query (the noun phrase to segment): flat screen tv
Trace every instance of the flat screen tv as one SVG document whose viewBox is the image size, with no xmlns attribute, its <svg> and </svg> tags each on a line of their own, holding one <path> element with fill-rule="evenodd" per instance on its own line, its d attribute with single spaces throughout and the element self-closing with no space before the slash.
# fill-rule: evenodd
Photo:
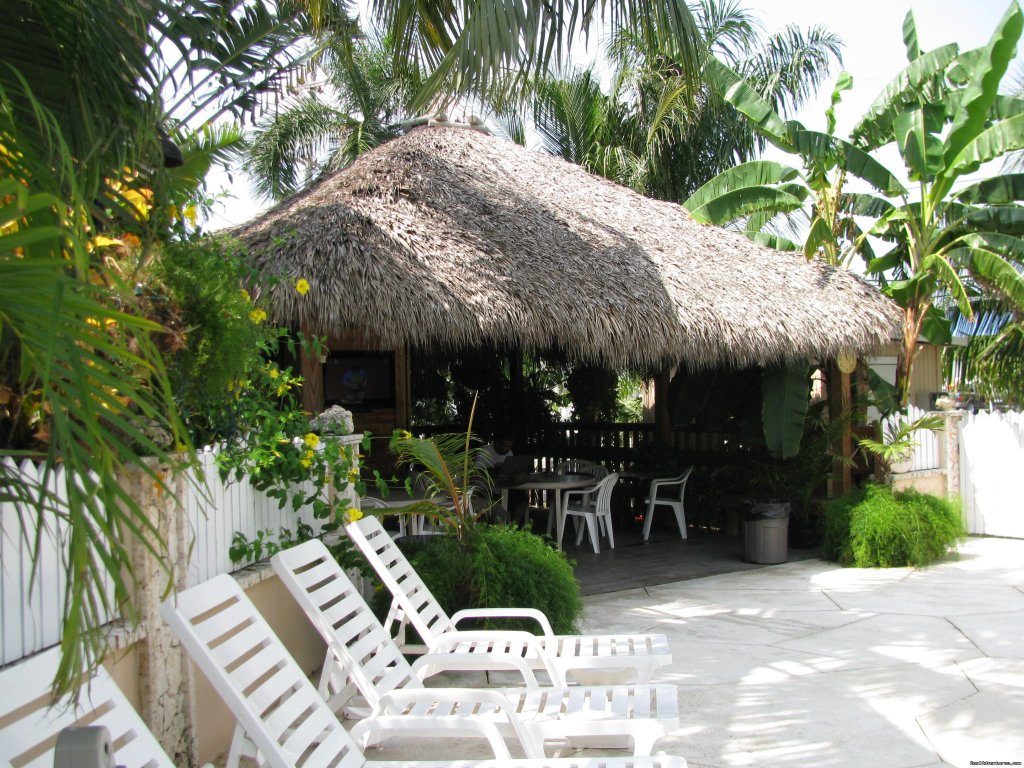
<svg viewBox="0 0 1024 768">
<path fill-rule="evenodd" d="M 395 393 L 394 352 L 347 350 L 331 352 L 324 364 L 324 398 L 326 406 L 337 404 L 350 410 L 395 407 Z"/>
</svg>

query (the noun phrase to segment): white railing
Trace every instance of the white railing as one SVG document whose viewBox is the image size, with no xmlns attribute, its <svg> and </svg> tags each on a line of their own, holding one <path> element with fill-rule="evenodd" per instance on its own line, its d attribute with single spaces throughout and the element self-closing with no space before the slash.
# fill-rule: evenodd
<svg viewBox="0 0 1024 768">
<path fill-rule="evenodd" d="M 0 502 L 0 664 L 6 664 L 60 642 L 62 629 L 70 530 L 67 520 L 55 512 L 40 517 L 34 507 Z M 41 467 L 29 460 L 18 464 L 9 459 L 3 459 L 7 474 L 19 473 L 26 488 L 39 484 L 43 480 Z M 66 507 L 68 478 L 63 466 L 58 466 L 47 479 L 47 486 L 56 498 L 58 507 L 62 501 Z M 107 605 L 113 605 L 113 586 L 107 578 L 99 587 L 106 592 Z M 37 547 L 36 567 L 33 574 L 33 553 Z M 106 621 L 116 617 L 107 614 Z"/>
<path fill-rule="evenodd" d="M 943 460 L 940 437 L 935 431 L 922 429 L 911 432 L 911 438 L 915 444 L 912 454 L 912 465 L 909 472 L 939 469 L 943 467 Z M 887 418 L 883 426 L 882 435 L 899 429 L 901 424 L 910 423 L 926 415 L 928 413 L 912 404 L 908 406 L 906 415 L 897 413 Z"/>
<path fill-rule="evenodd" d="M 970 533 L 1024 538 L 1024 416 L 1019 412 L 997 413 L 966 414 L 959 427 L 960 463 L 960 491 L 966 524 Z"/>
<path fill-rule="evenodd" d="M 61 635 L 68 543 L 67 524 L 55 514 L 39 520 L 34 509 L 24 509 L 12 503 L 0 503 L 0 666 L 59 643 Z M 248 480 L 223 482 L 216 467 L 216 448 L 205 448 L 198 455 L 198 468 L 188 470 L 181 503 L 188 518 L 191 540 L 183 543 L 189 551 L 188 585 L 195 585 L 222 573 L 230 573 L 251 564 L 248 560 L 233 564 L 228 553 L 235 533 L 239 532 L 249 541 L 254 540 L 260 531 L 270 531 L 272 540 L 278 540 L 281 528 L 287 528 L 295 535 L 299 522 L 305 522 L 319 532 L 321 522 L 313 518 L 310 505 L 294 512 L 290 504 L 282 509 L 277 500 L 255 489 Z M 18 465 L 27 483 L 38 481 L 41 470 L 31 461 Z M 50 487 L 59 490 L 67 486 L 67 476 L 59 466 L 50 479 Z M 38 521 L 42 523 L 37 567 L 33 578 L 32 568 L 34 540 Z M 345 442 L 358 443 L 359 436 L 342 438 Z M 312 494 L 312 483 L 301 489 Z M 112 595 L 111 584 L 102 586 Z M 4 460 L 10 469 L 16 466 L 8 460 Z M 106 617 L 108 622 L 118 617 L 112 615 Z M 57 494 L 66 502 L 67 494 Z"/>
</svg>

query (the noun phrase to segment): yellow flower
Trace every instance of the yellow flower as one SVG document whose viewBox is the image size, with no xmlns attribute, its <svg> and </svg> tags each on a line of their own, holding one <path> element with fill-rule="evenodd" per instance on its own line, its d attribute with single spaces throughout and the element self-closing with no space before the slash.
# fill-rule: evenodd
<svg viewBox="0 0 1024 768">
<path fill-rule="evenodd" d="M 312 461 L 310 457 L 307 456 L 300 459 L 300 464 L 305 468 L 310 468 Z"/>
<path fill-rule="evenodd" d="M 270 367 L 267 372 L 269 377 L 272 379 L 277 379 L 280 374 L 279 370 L 275 367 Z"/>
<path fill-rule="evenodd" d="M 310 285 L 305 278 L 299 278 L 295 284 L 295 288 L 298 293 L 303 296 L 307 294 L 310 289 Z"/>
<path fill-rule="evenodd" d="M 345 522 L 349 523 L 357 521 L 364 516 L 360 509 L 352 508 L 346 511 L 345 518 Z"/>
<path fill-rule="evenodd" d="M 276 388 L 276 395 L 280 397 L 285 394 L 289 390 L 289 386 L 287 382 L 283 382 Z"/>
<path fill-rule="evenodd" d="M 349 470 L 348 475 L 348 482 L 354 483 L 358 481 L 360 477 L 360 473 L 358 468 L 354 467 Z"/>
<path fill-rule="evenodd" d="M 243 300 L 247 302 L 251 302 L 251 297 L 248 291 L 244 289 L 241 289 L 241 293 Z"/>
<path fill-rule="evenodd" d="M 315 448 L 320 442 L 319 436 L 313 433 L 307 433 L 303 439 L 304 443 L 310 448 Z"/>
<path fill-rule="evenodd" d="M 249 315 L 249 319 L 254 323 L 260 323 L 264 321 L 267 317 L 267 313 L 263 310 L 258 308 L 250 311 Z"/>
</svg>

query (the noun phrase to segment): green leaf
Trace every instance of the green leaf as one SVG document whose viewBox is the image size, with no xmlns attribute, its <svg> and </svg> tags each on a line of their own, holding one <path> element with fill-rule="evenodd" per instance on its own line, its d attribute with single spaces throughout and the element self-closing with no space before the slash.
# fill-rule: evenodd
<svg viewBox="0 0 1024 768">
<path fill-rule="evenodd" d="M 921 336 L 928 342 L 937 346 L 947 346 L 952 343 L 952 328 L 951 321 L 939 310 L 935 307 L 931 307 L 924 317 L 921 327 Z"/>
<path fill-rule="evenodd" d="M 772 455 L 783 460 L 794 457 L 799 451 L 809 400 L 809 386 L 808 367 L 803 364 L 768 368 L 762 371 L 762 406 L 763 428 L 767 448 Z"/>
<path fill-rule="evenodd" d="M 955 117 L 946 140 L 944 155 L 944 166 L 953 169 L 962 168 L 964 153 L 981 135 L 985 127 L 988 115 L 997 97 L 1001 80 L 1016 52 L 1016 45 L 1024 25 L 1024 14 L 1017 3 L 1012 2 L 988 44 L 984 47 L 973 69 L 961 107 Z"/>
<path fill-rule="evenodd" d="M 817 254 L 819 248 L 823 248 L 827 254 L 829 245 L 835 246 L 835 235 L 828 223 L 820 217 L 815 217 L 804 243 L 803 251 L 805 258 L 809 261 L 813 259 Z"/>
<path fill-rule="evenodd" d="M 849 73 L 844 71 L 840 75 L 832 92 L 830 101 L 830 105 L 826 110 L 827 132 L 830 136 L 834 134 L 836 125 L 835 108 L 841 101 L 843 92 L 850 90 L 853 86 L 853 78 Z"/>
<path fill-rule="evenodd" d="M 745 187 L 769 185 L 791 180 L 799 175 L 798 169 L 773 161 L 757 160 L 735 166 L 712 178 L 681 204 L 691 212 L 727 192 Z"/>
<path fill-rule="evenodd" d="M 721 225 L 731 222 L 743 216 L 760 211 L 782 212 L 796 210 L 802 207 L 803 203 L 801 199 L 776 188 L 761 186 L 752 186 L 731 191 L 711 200 L 691 212 L 694 219 L 700 223 Z"/>
<path fill-rule="evenodd" d="M 947 165 L 946 177 L 951 181 L 960 175 L 974 172 L 984 163 L 1010 152 L 1024 148 L 1024 113 L 1001 121 L 972 137 L 964 144 L 961 151 Z M 946 157 L 948 157 L 948 138 Z"/>
<path fill-rule="evenodd" d="M 791 134 L 792 145 L 802 156 L 813 162 L 824 161 L 830 166 L 839 163 L 848 173 L 865 181 L 885 195 L 905 195 L 906 191 L 899 179 L 870 155 L 852 144 L 824 133 L 806 130 L 794 130 Z"/>
<path fill-rule="evenodd" d="M 709 56 L 704 67 L 709 86 L 724 99 L 752 121 L 759 132 L 783 150 L 790 148 L 787 125 L 767 101 L 760 96 L 740 75 L 718 60 Z"/>
<path fill-rule="evenodd" d="M 917 30 L 915 21 L 912 10 L 908 10 L 903 22 L 902 30 L 904 43 L 906 48 L 908 61 L 914 62 L 920 55 L 920 49 L 918 41 Z"/>
<path fill-rule="evenodd" d="M 993 247 L 983 247 L 979 246 L 956 250 L 959 257 L 968 259 L 974 274 L 995 287 L 1002 294 L 1013 302 L 1019 311 L 1024 311 L 1024 278 L 1019 269 L 1008 261 L 1000 250 Z M 1017 242 L 1012 247 L 1020 253 L 1020 241 L 1015 238 L 1006 238 Z M 985 242 L 994 243 L 993 238 L 978 238 L 977 243 Z"/>
<path fill-rule="evenodd" d="M 893 125 L 897 145 L 909 172 L 909 179 L 916 181 L 932 178 L 937 171 L 941 169 L 943 146 L 941 139 L 935 134 L 942 129 L 942 109 L 934 107 L 924 108 L 901 113 L 894 118 Z"/>
<path fill-rule="evenodd" d="M 746 231 L 744 234 L 751 240 L 756 243 L 765 247 L 782 251 L 800 251 L 800 245 L 784 237 L 764 232 L 754 232 Z"/>
<path fill-rule="evenodd" d="M 955 197 L 961 202 L 977 204 L 982 203 L 992 205 L 1007 204 L 1024 200 L 1024 173 L 999 175 L 976 183 L 961 190 Z"/>
<path fill-rule="evenodd" d="M 1024 234 L 1024 207 L 1012 205 L 1004 206 L 988 206 L 971 209 L 965 214 L 965 224 L 974 230 L 999 232 L 1010 235 L 1019 235 Z"/>
<path fill-rule="evenodd" d="M 853 215 L 877 218 L 894 209 L 894 205 L 889 200 L 865 193 L 846 193 L 840 197 L 840 205 L 841 209 Z"/>
<path fill-rule="evenodd" d="M 937 77 L 941 76 L 946 67 L 956 58 L 958 47 L 953 43 L 922 54 L 889 82 L 851 132 L 851 138 L 859 143 L 874 147 L 881 146 L 891 138 L 891 128 L 894 117 L 906 109 L 906 105 L 919 103 L 924 86 Z"/>
</svg>

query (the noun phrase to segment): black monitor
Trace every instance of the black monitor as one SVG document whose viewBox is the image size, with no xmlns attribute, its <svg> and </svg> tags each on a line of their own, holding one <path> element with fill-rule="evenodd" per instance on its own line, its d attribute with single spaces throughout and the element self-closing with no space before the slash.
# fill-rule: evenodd
<svg viewBox="0 0 1024 768">
<path fill-rule="evenodd" d="M 394 352 L 384 351 L 344 350 L 331 352 L 324 364 L 324 400 L 326 406 L 337 404 L 350 410 L 395 407 L 395 367 Z"/>
</svg>

